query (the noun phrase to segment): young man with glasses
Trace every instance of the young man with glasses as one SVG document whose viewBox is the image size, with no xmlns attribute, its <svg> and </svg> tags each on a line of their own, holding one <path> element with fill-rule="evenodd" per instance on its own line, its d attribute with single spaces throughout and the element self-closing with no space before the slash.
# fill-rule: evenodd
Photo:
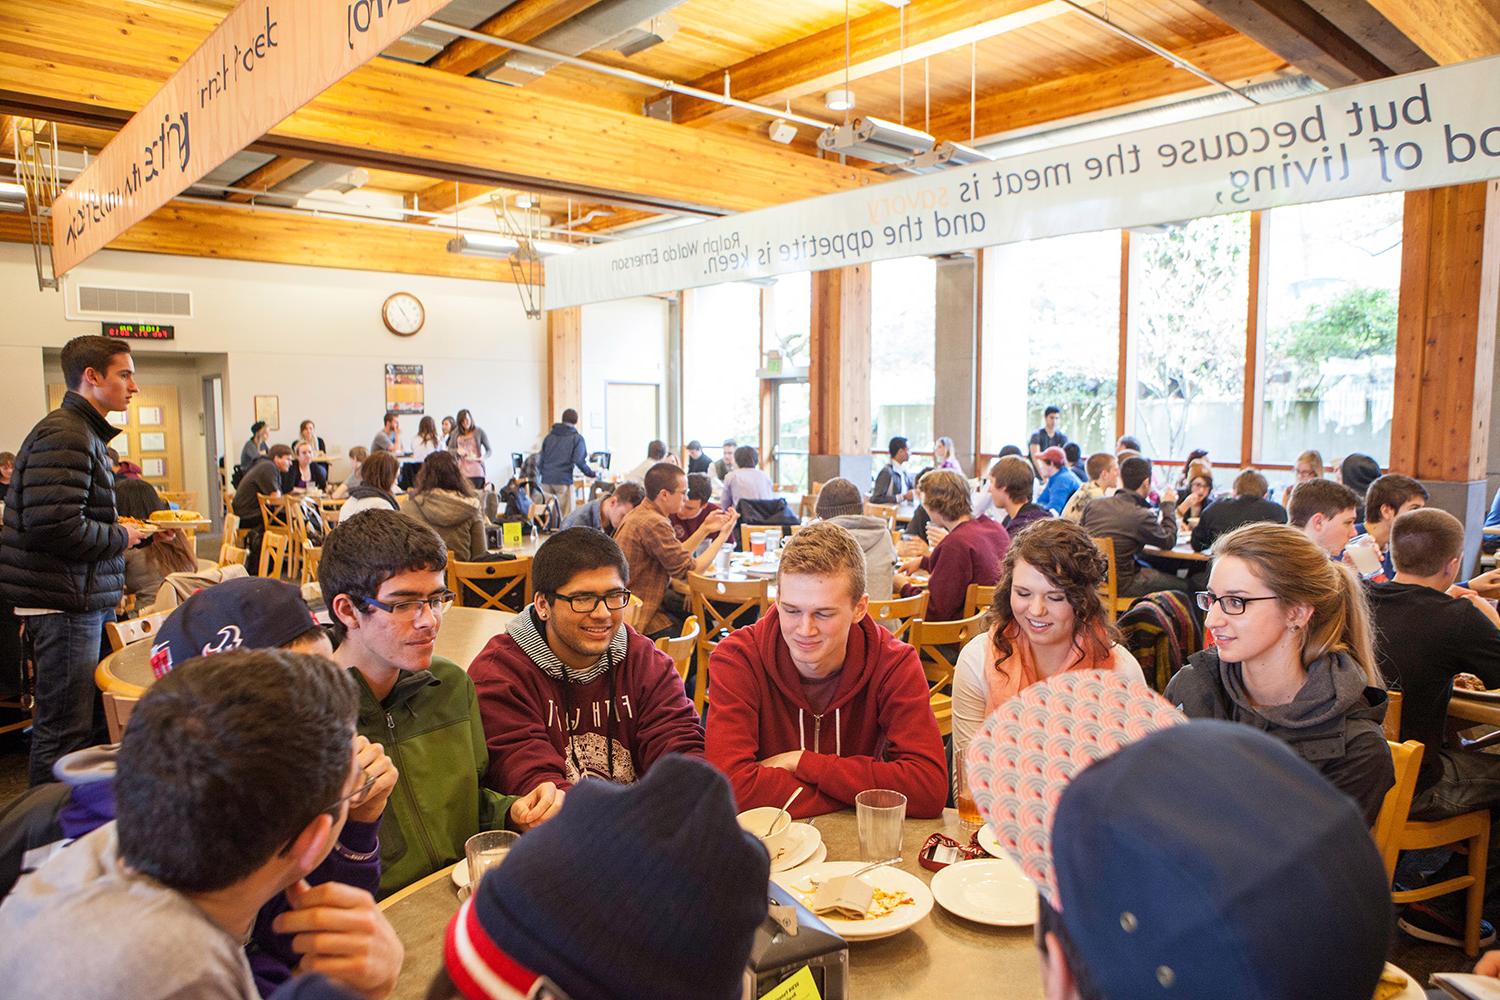
<svg viewBox="0 0 1500 1000">
<path fill-rule="evenodd" d="M 632 593 L 627 588 L 630 571 L 619 545 L 596 529 L 577 526 L 554 535 L 537 551 L 533 563 L 534 603 L 510 623 L 506 634 L 494 637 L 472 664 L 470 674 L 478 691 L 490 761 L 488 785 L 525 791 L 551 785 L 566 788 L 587 778 L 601 778 L 623 784 L 633 783 L 667 753 L 704 754 L 703 729 L 670 658 L 621 620 Z"/>
<path fill-rule="evenodd" d="M 319 569 L 321 589 L 341 639 L 333 657 L 359 682 L 359 733 L 383 746 L 402 775 L 381 826 L 382 896 L 464 858 L 464 842 L 478 831 L 506 827 L 523 831 L 553 816 L 561 806 L 562 795 L 554 784 L 538 783 L 523 797 L 501 794 L 480 784 L 489 764 L 474 683 L 458 664 L 433 654 L 443 615 L 454 599 L 445 586 L 446 548 L 431 529 L 395 511 L 370 510 L 337 526 L 325 541 Z"/>
</svg>

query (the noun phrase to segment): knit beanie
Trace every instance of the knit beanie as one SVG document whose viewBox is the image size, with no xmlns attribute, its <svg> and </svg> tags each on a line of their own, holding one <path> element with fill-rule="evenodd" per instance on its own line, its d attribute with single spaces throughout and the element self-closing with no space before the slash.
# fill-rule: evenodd
<svg viewBox="0 0 1500 1000">
<path fill-rule="evenodd" d="M 845 478 L 835 478 L 826 482 L 817 496 L 815 510 L 817 517 L 827 519 L 840 516 L 862 514 L 864 510 L 864 498 L 857 486 L 851 481 Z"/>
<path fill-rule="evenodd" d="M 738 1000 L 754 934 L 766 917 L 769 857 L 757 839 L 739 827 L 728 782 L 707 763 L 680 755 L 669 755 L 656 762 L 641 782 L 628 786 L 588 780 L 569 789 L 564 809 L 552 820 L 523 835 L 500 867 L 487 876 L 448 926 L 445 965 L 456 987 L 469 999 L 526 996 L 543 977 L 574 1000 Z"/>
</svg>

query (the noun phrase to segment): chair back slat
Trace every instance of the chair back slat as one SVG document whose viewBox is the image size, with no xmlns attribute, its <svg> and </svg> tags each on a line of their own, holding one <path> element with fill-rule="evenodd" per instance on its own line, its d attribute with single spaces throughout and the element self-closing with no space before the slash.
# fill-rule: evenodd
<svg viewBox="0 0 1500 1000">
<path fill-rule="evenodd" d="M 105 630 L 111 651 L 117 651 L 129 644 L 155 635 L 166 616 L 163 612 L 132 619 L 106 623 Z"/>
<path fill-rule="evenodd" d="M 895 531 L 898 527 L 897 523 L 898 505 L 890 504 L 877 504 L 866 502 L 864 506 L 864 515 L 885 519 L 888 529 Z"/>
<path fill-rule="evenodd" d="M 957 649 L 983 631 L 983 613 L 957 621 L 930 622 L 915 618 L 911 623 L 908 642 L 916 648 L 929 682 L 930 691 L 934 694 L 942 693 L 951 683 L 956 667 Z"/>
<path fill-rule="evenodd" d="M 283 497 L 263 494 L 256 497 L 262 515 L 263 529 L 268 534 L 273 532 L 290 533 L 290 528 L 287 518 L 287 510 L 289 505 L 285 503 Z"/>
<path fill-rule="evenodd" d="M 1388 880 L 1393 879 L 1400 845 L 1400 833 L 1408 818 L 1424 747 L 1422 743 L 1415 741 L 1400 743 L 1388 741 L 1393 760 L 1395 782 L 1386 794 L 1371 833 L 1381 854 Z"/>
<path fill-rule="evenodd" d="M 701 715 L 708 698 L 710 656 L 724 634 L 751 622 L 742 620 L 754 613 L 757 619 L 768 611 L 771 603 L 769 595 L 770 580 L 766 579 L 739 581 L 722 580 L 690 572 L 687 579 L 692 613 L 701 625 L 697 650 L 699 673 L 694 699 Z"/>
<path fill-rule="evenodd" d="M 140 699 L 119 695 L 106 691 L 101 694 L 108 734 L 111 743 L 119 744 L 130 717 Z"/>
<path fill-rule="evenodd" d="M 685 622 L 681 634 L 676 637 L 664 636 L 656 640 L 655 646 L 671 658 L 678 673 L 685 683 L 692 663 L 692 658 L 701 630 L 701 626 L 696 616 L 689 616 Z"/>
<path fill-rule="evenodd" d="M 924 590 L 918 594 L 910 597 L 887 600 L 872 600 L 868 602 L 868 615 L 876 623 L 891 629 L 896 640 L 909 641 L 909 633 L 913 620 L 923 618 L 926 613 L 930 593 Z"/>
<path fill-rule="evenodd" d="M 995 595 L 998 589 L 998 585 L 985 586 L 977 583 L 969 585 L 966 592 L 964 618 L 970 618 L 977 614 L 987 611 L 993 603 Z"/>
<path fill-rule="evenodd" d="M 463 562 L 453 559 L 450 553 L 446 586 L 455 594 L 455 601 L 459 606 L 491 609 L 518 613 L 532 602 L 531 561 L 530 556 L 493 562 Z"/>
<path fill-rule="evenodd" d="M 1118 590 L 1118 567 L 1112 538 L 1105 536 L 1093 536 L 1092 541 L 1105 557 L 1107 566 L 1106 578 L 1103 584 L 1098 588 L 1110 623 L 1114 624 L 1119 612 L 1128 610 L 1134 599 L 1128 596 L 1122 597 Z"/>
<path fill-rule="evenodd" d="M 267 532 L 262 535 L 258 576 L 270 578 L 282 578 L 291 542 L 291 536 L 283 532 Z"/>
</svg>

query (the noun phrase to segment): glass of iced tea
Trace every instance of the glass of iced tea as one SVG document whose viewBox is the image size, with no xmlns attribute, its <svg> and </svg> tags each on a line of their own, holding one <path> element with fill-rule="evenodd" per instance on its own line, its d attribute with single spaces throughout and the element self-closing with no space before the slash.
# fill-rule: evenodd
<svg viewBox="0 0 1500 1000">
<path fill-rule="evenodd" d="M 977 831 L 984 822 L 973 795 L 964 761 L 961 759 L 956 762 L 955 770 L 956 774 L 955 801 L 961 825 L 965 832 L 970 833 Z"/>
</svg>

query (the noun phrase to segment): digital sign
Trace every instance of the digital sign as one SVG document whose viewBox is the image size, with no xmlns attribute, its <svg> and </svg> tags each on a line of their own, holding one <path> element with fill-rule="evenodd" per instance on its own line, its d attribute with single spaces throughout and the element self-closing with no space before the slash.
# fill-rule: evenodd
<svg viewBox="0 0 1500 1000">
<path fill-rule="evenodd" d="M 103 322 L 102 327 L 103 335 L 107 338 L 149 340 L 175 340 L 175 326 L 168 325 L 137 323 Z"/>
</svg>

